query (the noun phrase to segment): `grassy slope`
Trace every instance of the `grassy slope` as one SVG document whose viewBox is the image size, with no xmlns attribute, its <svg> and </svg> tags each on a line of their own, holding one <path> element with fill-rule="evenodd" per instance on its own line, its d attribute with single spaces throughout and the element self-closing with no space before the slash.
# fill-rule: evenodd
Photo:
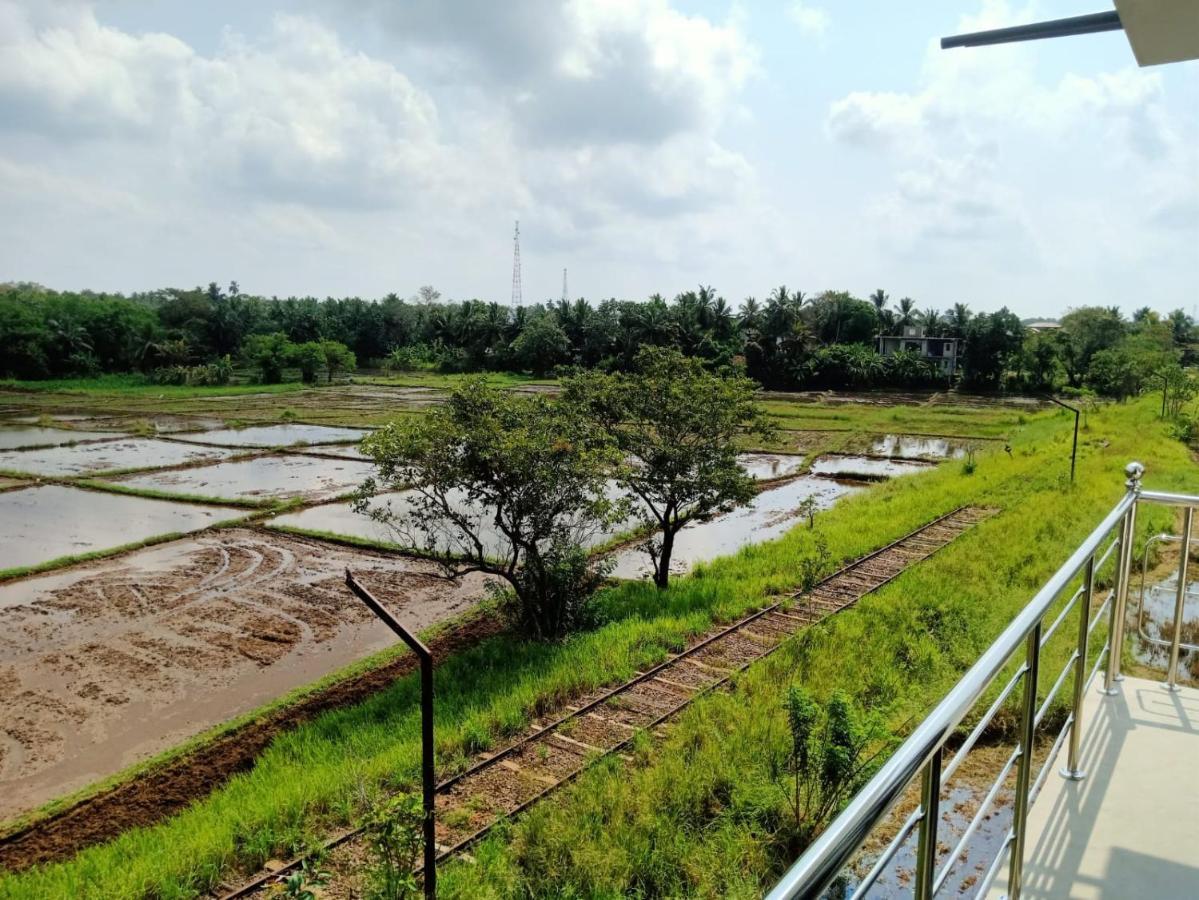
<svg viewBox="0 0 1199 900">
<path fill-rule="evenodd" d="M 1064 416 L 1037 417 L 1015 439 L 1015 453 L 1010 459 L 997 449 L 981 457 L 974 476 L 964 476 L 958 464 L 890 484 L 847 501 L 820 518 L 834 552 L 832 564 L 867 551 L 964 502 L 991 502 L 1003 506 L 1006 513 L 817 632 L 819 638 L 796 642 L 802 652 L 794 661 L 818 691 L 851 684 L 894 722 L 903 721 L 935 699 L 1119 493 L 1118 469 L 1134 454 L 1150 464 L 1150 484 L 1177 487 L 1187 466 L 1183 447 L 1164 438 L 1146 403 L 1093 416 L 1080 468 L 1080 487 L 1064 491 L 1060 485 L 1070 425 Z M 289 850 L 351 814 L 355 786 L 362 779 L 409 785 L 417 775 L 418 737 L 414 681 L 410 679 L 352 709 L 328 714 L 278 740 L 252 770 L 161 827 L 125 835 L 70 862 L 0 880 L 0 897 L 187 895 L 216 880 L 225 866 L 250 866 Z M 563 697 L 631 674 L 718 619 L 727 619 L 794 585 L 797 559 L 811 535 L 801 528 L 783 539 L 706 567 L 662 596 L 641 585 L 610 591 L 602 601 L 608 624 L 559 646 L 530 646 L 504 637 L 449 662 L 439 672 L 438 743 L 443 770 Z M 705 808 L 704 828 L 674 827 L 670 803 L 646 820 L 630 814 L 626 834 L 615 828 L 610 843 L 587 830 L 585 821 L 574 829 L 567 823 L 586 812 L 587 797 L 612 794 L 609 812 L 654 810 L 677 754 L 655 754 L 660 763 L 628 773 L 588 777 L 561 800 L 543 806 L 512 832 L 512 842 L 492 841 L 481 857 L 488 863 L 479 869 L 450 871 L 446 890 L 505 893 L 563 876 L 563 885 L 601 893 L 624 890 L 635 872 L 661 872 L 685 892 L 703 891 L 694 869 L 710 870 L 713 880 L 740 871 L 738 884 L 756 883 L 775 861 L 765 856 L 768 843 L 749 855 L 733 849 L 759 843 L 752 830 L 732 825 L 720 809 Z M 725 778 L 747 734 L 701 740 L 707 768 L 687 766 L 697 777 Z M 738 709 L 747 704 L 716 697 L 689 713 L 675 734 L 695 733 L 694 717 L 721 716 L 729 734 L 738 735 Z M 629 862 L 634 849 L 653 837 L 674 836 L 656 849 L 652 866 Z M 782 680 L 776 671 L 759 690 L 775 693 Z M 764 676 L 752 675 L 741 690 L 751 690 Z M 645 796 L 630 794 L 624 786 L 637 784 Z M 486 890 L 470 880 L 487 876 Z"/>
<path fill-rule="evenodd" d="M 758 896 L 793 858 L 775 839 L 775 826 L 784 812 L 783 797 L 769 777 L 764 747 L 781 745 L 785 731 L 780 702 L 793 679 L 824 696 L 839 688 L 885 716 L 896 733 L 934 704 L 1120 496 L 1124 462 L 1137 457 L 1148 464 L 1148 484 L 1157 488 L 1197 491 L 1199 476 L 1184 447 L 1165 437 L 1147 402 L 1131 407 L 1113 408 L 1094 418 L 1081 447 L 1078 484 L 1073 488 L 1061 480 L 1063 451 L 1068 454 L 1067 429 L 1032 426 L 1016 438 L 1012 460 L 995 453 L 981 460 L 969 499 L 960 490 L 966 481 L 951 466 L 926 477 L 918 502 L 942 509 L 958 498 L 1001 506 L 1005 511 L 852 609 L 822 624 L 743 677 L 734 693 L 713 695 L 688 709 L 654 753 L 640 752 L 632 767 L 606 763 L 475 850 L 476 864 L 453 863 L 438 882 L 442 897 L 542 896 L 552 883 L 554 896 Z M 712 570 L 727 579 L 786 569 L 786 560 L 803 551 L 808 535 L 799 529 L 780 541 Z M 1074 626 L 1058 631 L 1043 662 L 1042 693 L 1050 687 L 1069 653 Z M 890 505 L 897 517 L 912 503 L 915 478 L 858 507 Z M 1154 508 L 1141 517 L 1141 534 L 1170 526 L 1171 512 Z M 840 530 L 853 523 L 832 515 L 825 526 L 835 547 L 851 537 Z"/>
<path fill-rule="evenodd" d="M 59 393 L 82 394 L 91 397 L 102 395 L 123 398 L 184 398 L 264 393 L 288 393 L 304 389 L 304 385 L 298 382 L 269 385 L 245 384 L 203 387 L 153 384 L 142 375 L 105 375 L 89 378 L 73 378 L 32 381 L 12 379 L 0 379 L 0 390 L 5 390 L 46 394 Z"/>
</svg>

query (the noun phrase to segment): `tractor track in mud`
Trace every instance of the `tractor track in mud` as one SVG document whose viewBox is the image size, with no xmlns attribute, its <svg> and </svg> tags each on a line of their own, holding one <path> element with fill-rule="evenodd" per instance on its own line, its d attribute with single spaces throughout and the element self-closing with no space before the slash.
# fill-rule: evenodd
<svg viewBox="0 0 1199 900">
<path fill-rule="evenodd" d="M 61 861 L 90 846 L 115 838 L 128 829 L 153 825 L 178 812 L 222 786 L 234 774 L 249 769 L 276 736 L 313 719 L 322 712 L 354 704 L 382 690 L 417 668 L 417 658 L 407 653 L 387 664 L 359 673 L 229 731 L 140 774 L 0 838 L 0 869 L 20 871 L 35 865 Z M 473 613 L 429 642 L 437 658 L 442 660 L 474 646 L 503 629 L 497 617 Z"/>
<path fill-rule="evenodd" d="M 596 691 L 562 707 L 551 721 L 534 722 L 530 732 L 493 754 L 481 754 L 473 765 L 438 784 L 436 794 L 438 862 L 467 850 L 501 821 L 512 818 L 563 785 L 568 784 L 598 760 L 624 751 L 638 732 L 661 725 L 698 698 L 728 683 L 735 675 L 774 652 L 795 634 L 850 606 L 897 577 L 909 567 L 929 557 L 997 510 L 963 506 L 848 564 L 818 583 L 811 591 L 786 598 L 696 639 L 688 648 L 618 686 Z M 306 854 L 242 882 L 223 881 L 208 896 L 231 900 L 256 895 L 279 883 L 313 854 Z M 322 845 L 319 852 L 331 854 L 323 864 L 334 870 L 358 870 L 363 855 L 361 827 L 340 832 Z M 324 896 L 341 897 L 335 887 L 325 889 Z M 446 813 L 454 812 L 454 824 L 448 825 Z"/>
</svg>

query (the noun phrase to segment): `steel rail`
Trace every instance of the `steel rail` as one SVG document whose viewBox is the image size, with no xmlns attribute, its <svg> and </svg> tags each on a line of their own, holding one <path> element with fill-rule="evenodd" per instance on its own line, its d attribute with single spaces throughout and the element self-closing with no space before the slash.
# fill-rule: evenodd
<svg viewBox="0 0 1199 900">
<path fill-rule="evenodd" d="M 802 897 L 817 900 L 865 842 L 876 823 L 885 816 L 915 777 L 924 769 L 1013 656 L 1039 628 L 1047 612 L 1071 582 L 1095 556 L 1105 539 L 1135 507 L 1140 466 L 1135 477 L 1129 467 L 1130 489 L 985 652 L 858 794 L 829 828 L 824 831 L 767 895 L 768 900 L 789 900 Z"/>
<path fill-rule="evenodd" d="M 789 602 L 808 593 L 801 591 L 744 617 L 679 653 L 605 692 L 582 706 L 573 709 L 547 724 L 525 735 L 502 750 L 437 784 L 436 793 L 441 794 L 469 776 L 492 766 L 559 728 L 639 685 L 652 679 L 663 670 L 684 660 L 772 613 L 782 612 Z M 233 890 L 220 894 L 221 900 L 236 900 L 253 895 L 300 866 L 318 852 L 326 853 L 364 834 L 365 827 L 356 827 L 344 831 L 321 844 L 318 850 L 299 855 L 271 872 L 264 873 Z M 558 788 L 572 781 L 593 764 L 625 748 L 636 735 L 631 736 L 598 754 L 582 767 L 541 791 L 512 810 L 448 848 L 439 851 L 436 862 L 462 851 L 480 839 L 499 822 L 513 817 Z M 828 583 L 973 507 L 961 506 L 931 520 L 883 546 L 848 562 L 820 581 L 816 587 Z M 680 711 L 699 697 L 724 684 L 735 675 L 774 652 L 788 641 L 784 638 L 755 658 L 742 664 L 711 684 L 702 687 L 653 721 L 639 727 L 638 731 L 656 727 Z M 927 559 L 945 546 L 948 541 L 922 554 L 869 588 L 865 593 L 876 591 L 902 574 L 910 565 Z M 859 598 L 853 598 L 809 623 L 797 627 L 802 629 L 853 605 Z M 978 523 L 980 519 L 965 523 L 959 534 Z M 413 874 L 419 874 L 423 867 L 418 867 Z"/>
</svg>

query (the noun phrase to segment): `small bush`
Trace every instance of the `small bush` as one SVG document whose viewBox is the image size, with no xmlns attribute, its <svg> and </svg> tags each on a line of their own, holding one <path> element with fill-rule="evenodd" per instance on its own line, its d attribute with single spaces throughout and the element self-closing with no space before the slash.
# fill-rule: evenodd
<svg viewBox="0 0 1199 900">
<path fill-rule="evenodd" d="M 375 801 L 365 828 L 374 862 L 370 872 L 370 887 L 368 896 L 377 900 L 404 900 L 417 890 L 417 881 L 413 873 L 423 847 L 422 829 L 424 814 L 421 799 L 414 794 L 402 793 L 385 800 Z"/>
</svg>

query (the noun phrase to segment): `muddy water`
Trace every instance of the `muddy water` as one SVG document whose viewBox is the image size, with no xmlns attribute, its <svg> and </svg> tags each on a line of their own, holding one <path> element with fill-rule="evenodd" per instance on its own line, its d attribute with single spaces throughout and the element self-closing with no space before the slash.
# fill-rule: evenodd
<svg viewBox="0 0 1199 900">
<path fill-rule="evenodd" d="M 743 547 L 779 537 L 796 525 L 800 517 L 799 506 L 807 497 L 815 498 L 818 509 L 829 508 L 838 498 L 863 489 L 827 479 L 805 476 L 773 489 L 761 491 L 749 505 L 706 521 L 688 524 L 677 534 L 671 565 L 672 572 L 685 573 L 696 563 L 735 553 Z M 642 550 L 633 547 L 616 553 L 613 575 L 622 578 L 642 578 L 652 575 L 652 567 L 648 555 Z"/>
<path fill-rule="evenodd" d="M 122 485 L 188 495 L 209 497 L 278 499 L 303 498 L 311 500 L 327 499 L 348 492 L 362 483 L 374 468 L 369 464 L 352 460 L 335 460 L 296 455 L 258 457 L 248 460 L 226 462 L 206 467 L 140 475 L 117 480 Z"/>
<path fill-rule="evenodd" d="M 964 900 L 978 896 L 981 879 L 1003 846 L 1012 821 L 1011 791 L 1001 790 L 995 806 L 984 818 L 971 838 L 944 885 L 943 896 Z M 944 866 L 948 852 L 961 838 L 985 796 L 985 791 L 969 785 L 958 785 L 944 791 L 940 800 L 942 814 L 938 832 L 939 842 L 938 867 Z M 917 836 L 915 832 L 901 845 L 891 866 L 883 872 L 865 896 L 869 900 L 898 900 L 912 897 L 912 883 L 915 876 Z M 870 866 L 863 863 L 857 877 L 864 877 Z M 856 883 L 854 879 L 843 896 L 849 897 Z"/>
<path fill-rule="evenodd" d="M 121 437 L 120 433 L 64 429 L 32 426 L 30 427 L 0 427 L 0 449 L 7 450 L 23 447 L 54 445 L 62 445 L 82 441 L 100 440 Z"/>
<path fill-rule="evenodd" d="M 344 588 L 344 569 L 350 567 L 406 624 L 419 629 L 463 610 L 486 593 L 482 576 L 471 576 L 456 585 L 434 576 L 431 564 L 390 558 L 244 529 L 230 529 L 149 549 L 115 560 L 0 586 L 0 818 L 7 818 L 95 781 L 395 642 L 395 638 Z"/>
<path fill-rule="evenodd" d="M 236 451 L 212 447 L 195 447 L 173 442 L 144 438 L 134 438 L 20 451 L 0 451 L 0 468 L 30 474 L 56 476 L 72 476 L 135 468 L 163 467 L 214 460 L 230 455 Z"/>
<path fill-rule="evenodd" d="M 343 443 L 361 440 L 368 432 L 362 429 L 300 424 L 282 424 L 265 426 L 254 426 L 238 429 L 222 429 L 194 434 L 180 435 L 178 439 L 198 443 L 224 445 L 236 447 L 279 447 L 300 444 L 322 444 Z"/>
<path fill-rule="evenodd" d="M 1175 573 L 1160 582 L 1146 584 L 1142 597 L 1138 581 L 1134 581 L 1130 591 L 1129 605 L 1136 603 L 1136 620 L 1139 626 L 1138 635 L 1141 630 L 1150 637 L 1163 640 L 1172 640 L 1178 578 Z M 1194 636 L 1199 630 L 1199 581 L 1189 581 L 1184 599 L 1183 612 L 1183 643 L 1194 642 Z M 1141 662 L 1164 670 L 1168 665 L 1168 648 L 1137 640 L 1134 646 L 1134 653 Z M 1196 680 L 1190 675 L 1194 671 L 1198 675 L 1194 652 L 1181 649 L 1180 654 L 1179 676 L 1183 679 Z M 1192 559 L 1190 566 L 1196 566 L 1196 560 Z"/>
<path fill-rule="evenodd" d="M 358 538 L 401 547 L 426 547 L 431 539 L 439 548 L 453 548 L 455 537 L 448 533 L 432 534 L 426 530 L 402 533 L 363 514 L 355 512 L 350 503 L 335 503 L 313 507 L 303 511 L 276 516 L 266 523 L 271 526 L 283 526 Z M 463 495 L 453 493 L 449 496 L 459 512 L 475 520 L 482 543 L 490 555 L 500 557 L 509 555 L 511 543 L 489 523 L 490 516 L 468 508 Z M 386 509 L 396 516 L 410 513 L 417 495 L 414 490 L 383 494 L 372 501 L 373 506 Z M 598 531 L 582 530 L 576 534 L 584 546 L 594 546 L 635 524 L 631 522 Z M 618 494 L 613 484 L 608 493 L 614 497 Z"/>
<path fill-rule="evenodd" d="M 361 451 L 357 445 L 332 445 L 328 446 L 321 446 L 312 448 L 312 453 L 324 456 L 335 456 L 348 459 L 363 460 L 369 460 L 372 458 Z"/>
<path fill-rule="evenodd" d="M 54 485 L 45 485 L 0 492 L 0 570 L 39 564 L 59 557 L 97 551 L 140 541 L 157 535 L 198 530 L 218 522 L 244 515 L 244 511 L 226 507 L 185 504 L 98 492 Z"/>
<path fill-rule="evenodd" d="M 895 477 L 926 471 L 930 466 L 920 463 L 852 456 L 836 456 L 830 455 L 821 457 L 814 461 L 810 469 L 811 473 L 817 475 L 849 478 L 858 477 L 873 480 Z"/>
<path fill-rule="evenodd" d="M 802 468 L 804 461 L 804 456 L 785 454 L 757 453 L 747 453 L 738 456 L 738 462 L 747 473 L 758 480 L 772 480 L 791 476 Z"/>
<path fill-rule="evenodd" d="M 875 440 L 869 451 L 875 455 L 934 459 L 963 458 L 968 450 L 965 444 L 947 439 L 891 434 L 882 436 Z"/>
</svg>

